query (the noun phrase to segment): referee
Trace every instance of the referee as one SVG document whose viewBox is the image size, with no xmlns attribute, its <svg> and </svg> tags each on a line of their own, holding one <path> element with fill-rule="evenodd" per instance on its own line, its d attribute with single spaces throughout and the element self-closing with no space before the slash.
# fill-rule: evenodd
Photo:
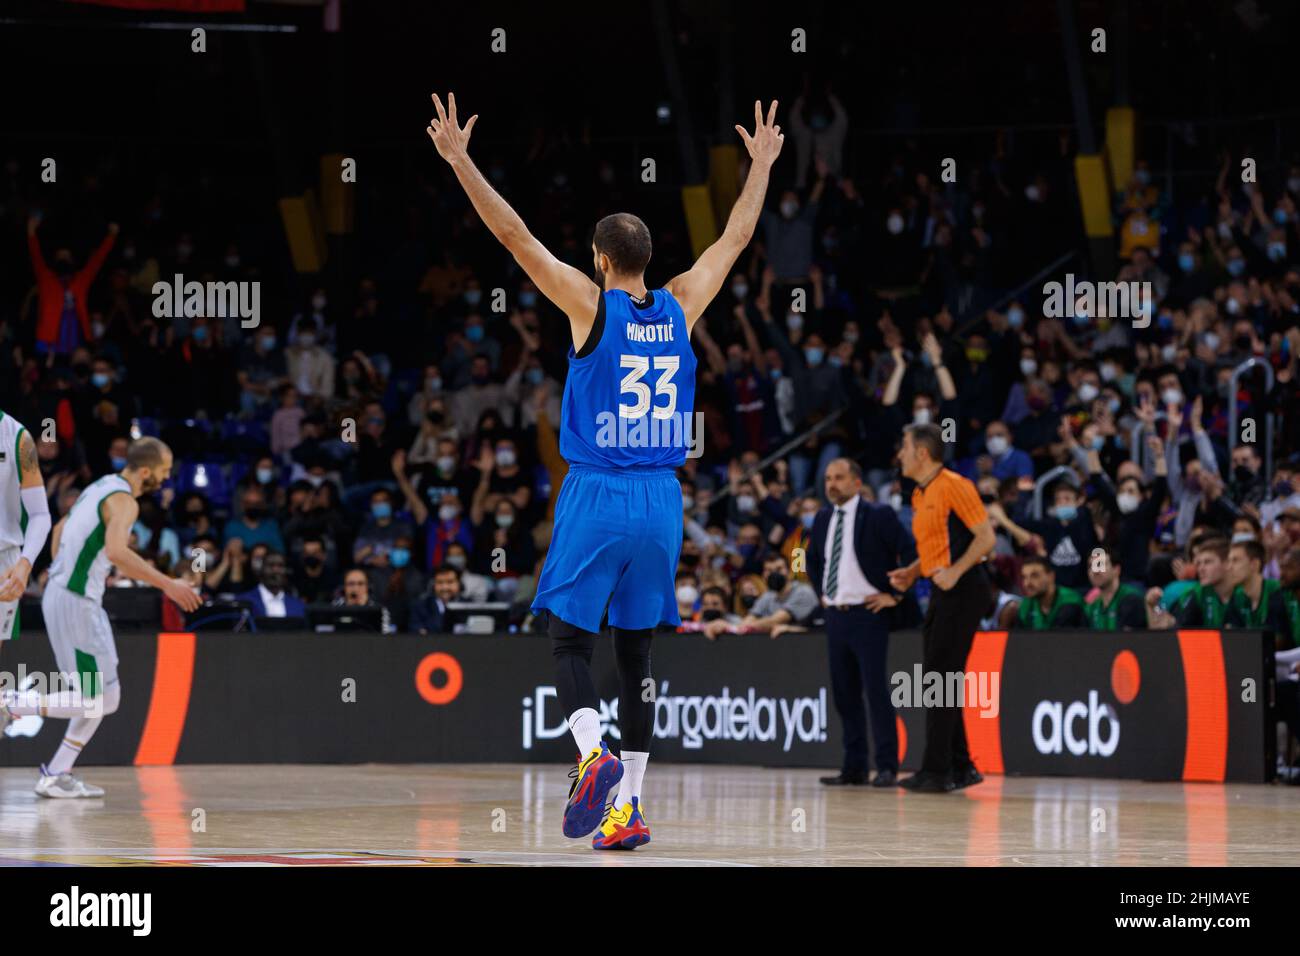
<svg viewBox="0 0 1300 956">
<path fill-rule="evenodd" d="M 974 635 L 989 602 L 990 585 L 980 562 L 994 549 L 995 535 L 977 491 L 971 481 L 944 467 L 942 431 L 936 423 L 906 425 L 899 454 L 902 475 L 917 482 L 912 494 L 913 530 L 919 559 L 889 573 L 890 584 L 898 591 L 906 591 L 921 575 L 929 578 L 933 586 L 929 607 L 923 623 L 923 667 L 925 674 L 938 673 L 948 687 L 948 675 L 964 671 Z M 982 778 L 969 756 L 960 701 L 943 701 L 926 714 L 926 739 L 921 771 L 900 782 L 900 787 L 921 792 L 947 792 L 982 782 Z"/>
</svg>

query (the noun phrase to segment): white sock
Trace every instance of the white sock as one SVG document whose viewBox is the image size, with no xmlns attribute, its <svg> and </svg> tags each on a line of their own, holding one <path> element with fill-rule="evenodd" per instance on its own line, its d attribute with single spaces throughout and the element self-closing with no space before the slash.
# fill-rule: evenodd
<svg viewBox="0 0 1300 956">
<path fill-rule="evenodd" d="M 580 753 L 580 760 L 585 759 L 591 751 L 600 747 L 601 741 L 601 724 L 598 712 L 591 708 L 581 708 L 569 716 L 568 721 L 571 730 Z"/>
<path fill-rule="evenodd" d="M 102 718 L 89 718 L 79 717 L 72 720 L 64 737 L 55 755 L 46 766 L 50 774 L 55 775 L 71 771 L 82 750 L 102 722 Z"/>
<path fill-rule="evenodd" d="M 626 804 L 630 803 L 633 797 L 640 798 L 642 784 L 649 757 L 649 752 L 634 752 L 623 750 L 620 757 L 624 767 L 624 774 L 621 780 L 618 793 L 613 804 L 620 809 Z"/>
</svg>

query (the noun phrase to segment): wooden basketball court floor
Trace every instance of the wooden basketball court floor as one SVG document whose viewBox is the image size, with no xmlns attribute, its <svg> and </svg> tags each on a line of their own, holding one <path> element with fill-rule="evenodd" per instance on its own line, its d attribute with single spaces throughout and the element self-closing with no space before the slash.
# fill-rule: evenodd
<svg viewBox="0 0 1300 956">
<path fill-rule="evenodd" d="M 596 853 L 585 841 L 569 841 L 560 833 L 560 814 L 569 784 L 565 767 L 535 765 L 445 765 L 86 767 L 79 774 L 108 791 L 103 799 L 67 801 L 45 800 L 33 794 L 34 770 L 0 769 L 0 865 L 193 865 L 906 865 L 957 866 L 1130 865 L 1294 865 L 1300 843 L 1300 787 L 1129 782 L 1070 778 L 989 778 L 980 786 L 956 794 L 930 795 L 866 788 L 824 788 L 816 779 L 826 771 L 652 764 L 647 775 L 645 802 L 654 842 L 633 852 Z"/>
</svg>

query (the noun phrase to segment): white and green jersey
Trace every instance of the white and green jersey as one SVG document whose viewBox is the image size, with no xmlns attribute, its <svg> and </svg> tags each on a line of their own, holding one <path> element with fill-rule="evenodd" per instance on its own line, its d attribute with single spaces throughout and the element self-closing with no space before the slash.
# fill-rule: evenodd
<svg viewBox="0 0 1300 956">
<path fill-rule="evenodd" d="M 19 452 L 21 437 L 26 430 L 16 419 L 0 410 L 0 551 L 22 547 L 27 523 L 27 514 L 20 497 L 21 482 L 23 478 Z"/>
<path fill-rule="evenodd" d="M 102 476 L 84 489 L 68 513 L 59 540 L 58 551 L 51 565 L 49 580 L 60 585 L 71 592 L 99 602 L 102 597 L 111 564 L 104 549 L 106 524 L 101 515 L 101 505 L 110 495 L 123 493 L 134 496 L 130 485 L 120 474 Z"/>
</svg>

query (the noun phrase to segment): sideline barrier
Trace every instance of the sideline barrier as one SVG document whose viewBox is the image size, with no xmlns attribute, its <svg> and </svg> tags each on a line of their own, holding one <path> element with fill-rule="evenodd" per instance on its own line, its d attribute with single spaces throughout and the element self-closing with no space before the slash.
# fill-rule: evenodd
<svg viewBox="0 0 1300 956">
<path fill-rule="evenodd" d="M 85 749 L 83 764 L 445 762 L 566 762 L 574 750 L 555 698 L 549 639 L 523 635 L 419 637 L 333 633 L 179 634 L 119 633 L 122 703 Z M 1269 711 L 1274 678 L 1272 640 L 1261 631 L 993 632 L 978 635 L 967 664 L 964 718 L 973 757 L 984 772 L 1172 780 L 1264 782 L 1273 776 L 1275 737 Z M 698 635 L 662 635 L 655 640 L 656 760 L 836 768 L 840 763 L 839 727 L 831 699 L 824 635 L 726 637 L 713 643 Z M 20 718 L 0 747 L 0 764 L 35 766 L 55 751 L 65 721 Z M 899 703 L 927 702 L 919 632 L 903 631 L 891 637 L 890 666 Z M 44 634 L 28 631 L 6 646 L 3 668 L 10 675 L 48 673 L 55 665 Z M 924 708 L 900 705 L 897 718 L 904 768 L 917 767 L 924 737 Z M 603 720 L 617 721 L 617 684 L 608 642 L 599 643 L 594 664 Z M 607 729 L 616 747 L 617 726 Z"/>
</svg>

